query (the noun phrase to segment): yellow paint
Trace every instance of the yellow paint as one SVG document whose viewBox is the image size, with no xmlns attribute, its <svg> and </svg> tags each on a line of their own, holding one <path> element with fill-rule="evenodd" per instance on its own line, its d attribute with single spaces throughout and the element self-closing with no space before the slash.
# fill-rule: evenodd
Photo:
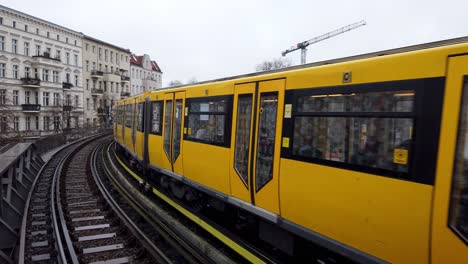
<svg viewBox="0 0 468 264">
<path fill-rule="evenodd" d="M 435 184 L 433 217 L 432 230 L 432 264 L 439 264 L 449 263 L 457 264 L 464 264 L 468 263 L 468 247 L 452 230 L 448 228 L 448 219 L 450 198 L 456 142 L 457 133 L 462 91 L 463 77 L 468 75 L 468 56 L 460 56 L 449 59 L 448 73 L 444 98 L 441 132 L 439 146 L 436 180 Z"/>
<path fill-rule="evenodd" d="M 283 137 L 282 142 L 282 147 L 284 148 L 288 148 L 289 146 L 290 139 L 287 137 Z"/>
<path fill-rule="evenodd" d="M 314 231 L 392 263 L 428 263 L 430 210 L 433 189 L 431 186 L 378 176 L 292 160 L 282 159 L 280 166 L 281 170 L 280 185 L 281 209 L 283 217 L 302 226 L 306 226 Z"/>
<path fill-rule="evenodd" d="M 394 153 L 393 162 L 399 164 L 407 164 L 408 162 L 408 150 L 404 149 L 394 149 Z"/>
</svg>

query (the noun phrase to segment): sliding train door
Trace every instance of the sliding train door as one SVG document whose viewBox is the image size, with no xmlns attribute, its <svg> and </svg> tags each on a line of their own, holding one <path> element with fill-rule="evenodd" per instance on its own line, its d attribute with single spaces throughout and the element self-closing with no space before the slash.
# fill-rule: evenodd
<svg viewBox="0 0 468 264">
<path fill-rule="evenodd" d="M 180 91 L 182 92 L 168 93 L 164 94 L 164 116 L 163 125 L 163 146 L 164 154 L 162 168 L 183 176 L 182 147 L 182 140 L 183 132 L 182 134 L 183 125 L 185 98 L 185 91 Z"/>
<path fill-rule="evenodd" d="M 285 79 L 274 80 L 236 85 L 235 90 L 233 121 L 233 134 L 232 151 L 231 192 L 233 196 L 279 215 L 279 197 L 278 193 L 279 175 L 279 161 L 280 157 L 282 118 L 284 97 Z"/>
<path fill-rule="evenodd" d="M 467 263 L 468 259 L 468 56 L 456 56 L 449 59 L 444 99 L 438 159 L 436 180 L 434 193 L 431 248 L 431 255 L 432 263 Z"/>
</svg>

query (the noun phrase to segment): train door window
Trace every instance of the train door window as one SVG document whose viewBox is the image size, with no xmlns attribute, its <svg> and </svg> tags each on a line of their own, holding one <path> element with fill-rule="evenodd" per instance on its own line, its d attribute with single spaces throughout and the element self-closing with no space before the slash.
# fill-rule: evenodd
<svg viewBox="0 0 468 264">
<path fill-rule="evenodd" d="M 250 136 L 251 126 L 252 102 L 252 94 L 242 94 L 244 95 L 239 95 L 237 109 L 236 133 L 235 146 L 234 163 L 235 169 L 242 180 L 247 187 L 248 185 L 248 169 L 249 147 Z"/>
<path fill-rule="evenodd" d="M 462 104 L 460 113 L 455 158 L 450 203 L 449 226 L 465 243 L 468 243 L 468 79 L 465 77 L 462 99 Z"/>
<path fill-rule="evenodd" d="M 415 92 L 411 90 L 404 91 L 392 91 L 342 94 L 310 94 L 297 97 L 297 109 L 294 115 L 293 155 L 302 160 L 320 162 L 320 160 L 343 163 L 354 166 L 358 169 L 371 168 L 388 171 L 400 177 L 405 177 L 409 171 L 411 146 L 413 140 L 412 135 L 414 124 L 413 104 Z"/>
<path fill-rule="evenodd" d="M 183 116 L 182 112 L 183 104 L 183 99 L 179 99 L 175 101 L 175 107 L 174 128 L 174 137 L 173 142 L 174 142 L 173 146 L 174 150 L 173 153 L 174 153 L 172 162 L 176 161 L 180 153 L 181 132 L 182 126 L 182 116 Z"/>
<path fill-rule="evenodd" d="M 125 126 L 131 129 L 132 125 L 133 104 L 128 104 L 126 107 L 125 115 L 126 113 L 125 120 Z"/>
<path fill-rule="evenodd" d="M 144 103 L 138 103 L 137 116 L 137 130 L 141 132 L 145 131 L 144 130 L 144 121 L 143 123 L 144 115 Z"/>
<path fill-rule="evenodd" d="M 160 102 L 152 102 L 152 120 L 151 133 L 157 135 L 161 135 L 162 133 L 162 128 L 161 130 L 162 124 L 162 108 L 163 104 L 162 101 L 158 101 Z"/>
<path fill-rule="evenodd" d="M 259 121 L 258 134 L 256 164 L 256 191 L 258 191 L 273 178 L 273 168 L 274 148 L 276 132 L 276 124 L 277 112 L 278 96 L 277 91 L 273 93 L 261 93 L 260 98 Z"/>
<path fill-rule="evenodd" d="M 173 101 L 170 100 L 166 101 L 165 110 L 164 129 L 164 149 L 168 158 L 169 158 L 170 161 L 170 149 L 171 143 L 171 127 L 172 107 L 172 102 Z"/>
</svg>

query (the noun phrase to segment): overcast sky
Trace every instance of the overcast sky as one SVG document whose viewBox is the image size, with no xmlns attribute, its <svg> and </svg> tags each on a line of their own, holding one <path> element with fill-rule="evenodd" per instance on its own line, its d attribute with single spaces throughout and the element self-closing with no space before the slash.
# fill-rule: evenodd
<svg viewBox="0 0 468 264">
<path fill-rule="evenodd" d="M 110 1 L 98 0 L 0 0 L 2 5 L 15 9 L 131 50 L 138 55 L 149 54 L 152 59 L 157 61 L 163 72 L 163 87 L 173 80 L 179 80 L 185 83 L 193 77 L 201 81 L 241 74 L 255 71 L 255 66 L 262 61 L 280 57 L 282 51 L 297 43 L 364 19 L 367 25 L 308 47 L 307 63 L 317 61 L 457 37 L 468 36 L 468 0 L 388 0 L 384 1 L 372 0 L 337 1 L 293 0 L 274 1 L 254 0 L 170 0 L 166 1 L 154 0 L 114 0 Z M 300 50 L 286 56 L 295 65 L 300 63 Z"/>
</svg>

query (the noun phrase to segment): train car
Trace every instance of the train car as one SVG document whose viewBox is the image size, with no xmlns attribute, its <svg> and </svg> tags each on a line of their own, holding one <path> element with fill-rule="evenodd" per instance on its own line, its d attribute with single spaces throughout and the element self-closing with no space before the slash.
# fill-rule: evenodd
<svg viewBox="0 0 468 264">
<path fill-rule="evenodd" d="M 156 182 L 178 197 L 199 206 L 209 203 L 222 210 L 228 208 L 252 214 L 258 224 L 258 237 L 289 254 L 294 254 L 298 245 L 306 241 L 347 259 L 363 263 L 468 263 L 468 170 L 466 166 L 468 158 L 468 38 L 461 38 L 294 67 L 271 72 L 234 77 L 154 92 L 138 99 L 125 99 L 127 118 L 128 103 L 147 102 L 142 108 L 144 123 L 140 149 L 133 146 L 126 128 L 121 140 L 116 136 L 122 148 L 137 157 L 147 175 L 146 182 Z"/>
</svg>

